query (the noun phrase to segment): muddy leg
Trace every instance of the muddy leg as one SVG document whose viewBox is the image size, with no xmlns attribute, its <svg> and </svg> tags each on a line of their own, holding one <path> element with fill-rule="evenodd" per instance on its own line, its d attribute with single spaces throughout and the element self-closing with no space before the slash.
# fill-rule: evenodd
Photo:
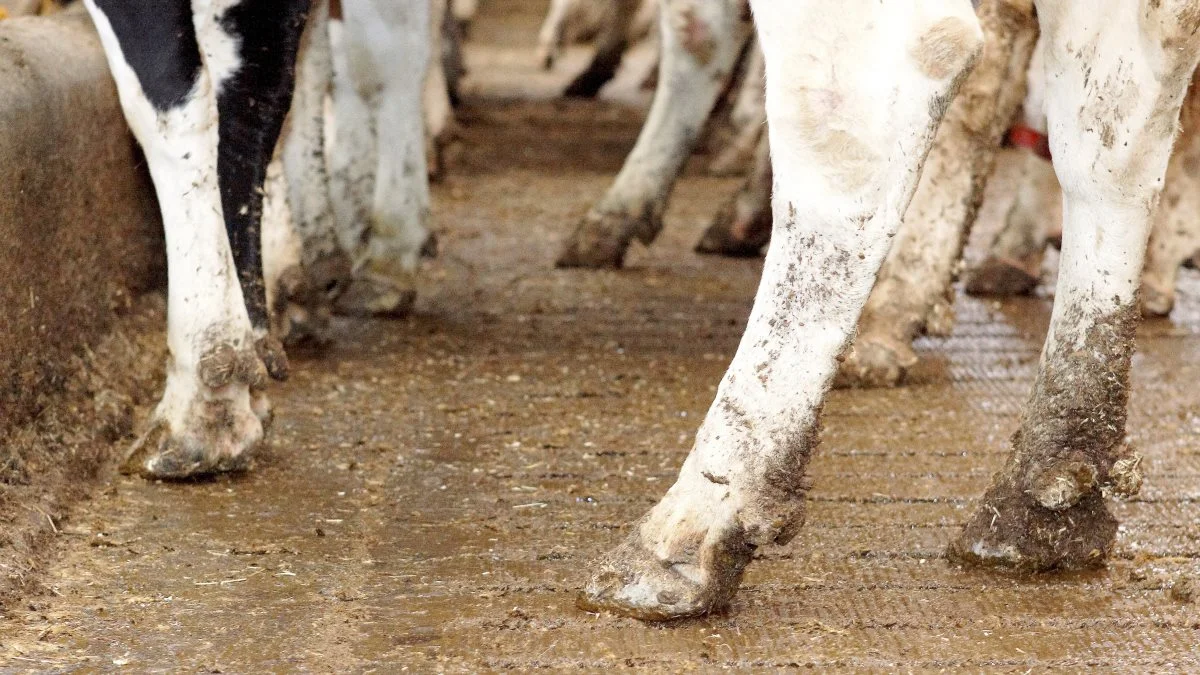
<svg viewBox="0 0 1200 675">
<path fill-rule="evenodd" d="M 695 249 L 698 253 L 742 257 L 757 257 L 770 239 L 772 223 L 771 194 L 773 177 L 768 139 L 765 133 L 760 138 L 751 174 L 743 185 L 718 212 Z"/>
<path fill-rule="evenodd" d="M 835 12 L 822 0 L 757 0 L 753 7 L 766 60 L 768 120 L 776 181 L 775 228 L 748 328 L 676 482 L 619 547 L 600 561 L 580 598 L 580 606 L 654 620 L 701 614 L 730 600 L 757 545 L 787 542 L 802 525 L 807 463 L 818 441 L 821 403 L 909 200 L 941 114 L 982 43 L 981 32 L 969 2 L 918 0 L 881 3 L 869 0 L 840 3 Z"/>
<path fill-rule="evenodd" d="M 1167 169 L 1163 196 L 1154 214 L 1145 270 L 1142 280 L 1142 308 L 1144 316 L 1167 316 L 1174 306 L 1176 284 L 1180 267 L 1200 249 L 1200 137 L 1200 95 L 1194 84 L 1185 101 L 1181 115 L 1182 131 Z"/>
<path fill-rule="evenodd" d="M 430 6 L 426 0 L 366 0 L 342 4 L 342 41 L 347 75 L 365 106 L 374 143 L 359 129 L 347 129 L 348 124 L 363 120 L 337 119 L 337 153 L 352 152 L 356 146 L 344 141 L 365 142 L 378 158 L 370 173 L 370 200 L 360 244 L 356 247 L 354 281 L 337 303 L 338 310 L 349 314 L 402 315 L 409 311 L 415 298 L 415 277 L 421 253 L 429 236 L 430 199 L 426 163 L 422 95 L 430 44 Z M 358 160 L 352 158 L 339 162 L 343 166 L 354 166 Z M 354 184 L 352 190 L 361 192 L 367 186 Z"/>
<path fill-rule="evenodd" d="M 896 386 L 918 359 L 911 346 L 914 339 L 926 331 L 930 317 L 938 317 L 936 329 L 947 332 L 952 324 L 953 279 L 965 242 L 977 214 L 1001 138 L 1024 96 L 1023 82 L 1037 34 L 1031 0 L 983 0 L 978 9 L 986 44 L 978 63 L 950 107 L 936 137 L 915 194 L 896 241 L 863 312 L 855 344 L 839 372 L 838 385 L 863 387 Z"/>
<path fill-rule="evenodd" d="M 610 189 L 579 223 L 556 261 L 559 267 L 619 267 L 634 237 L 648 244 L 659 234 L 669 192 L 694 147 L 739 52 L 739 18 L 728 0 L 662 0 L 662 53 L 660 85 L 647 120 L 634 147 Z"/>
<path fill-rule="evenodd" d="M 1055 306 L 1038 376 L 1013 444 L 1013 452 L 960 535 L 950 546 L 949 557 L 964 562 L 1035 570 L 1084 568 L 1103 564 L 1114 543 L 1117 524 L 1105 505 L 1102 488 L 1124 495 L 1135 492 L 1140 483 L 1139 459 L 1124 442 L 1130 361 L 1139 313 L 1137 296 L 1152 211 L 1158 199 L 1177 129 L 1180 105 L 1200 53 L 1200 6 L 1195 2 L 1105 0 L 1097 3 L 1038 0 L 1038 15 L 1046 38 L 1047 108 L 1055 166 L 1064 192 L 1064 238 Z"/>
<path fill-rule="evenodd" d="M 328 28 L 328 4 L 326 0 L 318 0 L 312 4 L 296 68 L 296 88 L 279 154 L 282 161 L 282 175 L 277 174 L 286 202 L 286 211 L 264 215 L 264 261 L 273 268 L 267 278 L 270 305 L 281 337 L 290 342 L 313 340 L 324 343 L 328 338 L 328 325 L 333 303 L 350 278 L 350 259 L 338 243 L 325 151 L 325 101 L 331 89 L 332 67 Z M 269 183 L 268 200 L 276 187 Z M 267 248 L 268 239 L 272 241 L 273 251 Z"/>
</svg>

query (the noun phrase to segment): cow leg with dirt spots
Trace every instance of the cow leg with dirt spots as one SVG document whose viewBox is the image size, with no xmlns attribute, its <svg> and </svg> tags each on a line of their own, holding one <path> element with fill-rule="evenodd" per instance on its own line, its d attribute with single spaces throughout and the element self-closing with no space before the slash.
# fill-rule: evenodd
<svg viewBox="0 0 1200 675">
<path fill-rule="evenodd" d="M 610 189 L 587 213 L 567 242 L 556 263 L 561 267 L 619 267 L 634 238 L 649 244 L 660 231 L 669 193 L 701 134 L 703 127 L 735 64 L 742 45 L 740 0 L 661 0 L 661 23 L 662 53 L 659 85 L 648 117 L 634 147 Z"/>
<path fill-rule="evenodd" d="M 1051 164 L 1044 106 L 1045 79 L 1039 56 L 1031 64 L 1028 94 L 1020 124 L 1014 128 L 1011 138 L 1021 149 L 1020 181 L 1004 225 L 989 247 L 988 256 L 968 274 L 966 289 L 969 294 L 986 296 L 1006 296 L 1032 293 L 1040 283 L 1042 263 L 1046 248 L 1060 239 L 1062 230 L 1061 188 Z M 1181 132 L 1167 168 L 1162 198 L 1154 212 L 1141 290 L 1142 311 L 1145 316 L 1165 316 L 1173 309 L 1179 269 L 1200 250 L 1200 226 L 1195 217 L 1200 205 L 1200 96 L 1193 86 L 1184 103 L 1181 114 Z"/>
<path fill-rule="evenodd" d="M 818 441 L 821 406 L 916 184 L 942 113 L 983 45 L 978 21 L 966 0 L 855 1 L 831 5 L 816 1 L 754 0 L 753 6 L 766 61 L 769 132 L 774 161 L 776 226 L 747 330 L 675 484 L 618 548 L 602 559 L 580 597 L 580 605 L 653 620 L 700 614 L 729 601 L 758 545 L 787 542 L 803 523 L 806 466 Z M 1138 313 L 1135 299 L 1150 223 L 1177 128 L 1180 103 L 1200 52 L 1200 2 L 1039 0 L 1037 10 L 1046 39 L 1047 101 L 1056 167 L 1064 184 L 1064 251 L 1057 300 L 1038 376 L 1010 457 L 950 553 L 960 560 L 1033 569 L 1076 568 L 1101 565 L 1112 546 L 1117 528 L 1103 501 L 1102 489 L 1128 494 L 1138 486 L 1138 461 L 1123 444 L 1129 368 Z"/>
<path fill-rule="evenodd" d="M 870 387 L 899 385 L 918 360 L 911 344 L 922 334 L 948 334 L 953 325 L 952 285 L 967 236 L 975 221 L 1003 134 L 1024 97 L 1023 82 L 1037 35 L 1031 0 L 981 0 L 977 11 L 986 39 L 978 63 L 946 113 L 895 242 L 883 266 L 859 322 L 858 335 L 839 372 L 838 385 Z"/>
<path fill-rule="evenodd" d="M 90 0 L 86 3 L 100 34 L 127 120 L 144 150 L 161 207 L 168 254 L 168 343 L 171 354 L 164 394 L 145 435 L 135 444 L 127 466 L 148 476 L 175 478 L 240 468 L 262 438 L 270 410 L 262 390 L 268 375 L 283 377 L 286 367 L 282 351 L 269 335 L 259 233 L 264 177 L 291 99 L 294 60 L 305 21 L 305 0 L 248 0 L 233 2 Z"/>
<path fill-rule="evenodd" d="M 1104 503 L 1103 490 L 1131 494 L 1140 484 L 1139 459 L 1125 443 L 1126 405 L 1134 336 L 1140 313 L 1137 300 L 1147 242 L 1178 128 L 1181 105 L 1200 56 L 1200 1 L 1084 2 L 1038 1 L 1047 81 L 1046 107 L 1053 162 L 1063 190 L 1063 243 L 1055 305 L 1037 380 L 1014 442 L 1014 451 L 950 551 L 953 558 L 987 564 L 1035 569 L 1088 567 L 1103 563 L 1113 544 L 1118 525 Z"/>
</svg>

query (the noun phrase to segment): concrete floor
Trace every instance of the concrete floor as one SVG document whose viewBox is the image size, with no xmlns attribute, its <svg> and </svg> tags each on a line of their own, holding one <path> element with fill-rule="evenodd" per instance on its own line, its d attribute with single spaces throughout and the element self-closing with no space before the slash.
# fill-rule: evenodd
<svg viewBox="0 0 1200 675">
<path fill-rule="evenodd" d="M 0 658 L 8 671 L 414 671 L 643 666 L 658 670 L 807 666 L 853 670 L 1034 670 L 1183 671 L 1200 669 L 1200 604 L 1185 601 L 1184 587 L 1200 580 L 1200 280 L 1191 273 L 1174 317 L 1142 327 L 1129 432 L 1148 460 L 1147 482 L 1139 499 L 1113 506 L 1123 525 L 1115 559 L 1105 572 L 1019 579 L 956 569 L 940 555 L 1003 458 L 1033 376 L 1051 304 L 1044 298 L 995 303 L 960 298 L 954 335 L 919 342 L 923 364 L 904 390 L 834 392 L 826 409 L 824 446 L 810 468 L 816 481 L 807 526 L 789 546 L 762 550 L 733 605 L 722 615 L 663 626 L 582 613 L 572 603 L 594 559 L 668 488 L 739 338 L 761 263 L 700 258 L 689 252 L 707 219 L 736 182 L 691 173 L 679 187 L 660 243 L 631 255 L 629 269 L 618 272 L 554 271 L 550 265 L 559 242 L 610 180 L 638 130 L 640 112 L 612 103 L 505 103 L 477 100 L 463 113 L 463 141 L 448 181 L 434 190 L 443 255 L 428 266 L 416 316 L 404 322 L 342 323 L 338 344 L 324 355 L 297 355 L 293 379 L 273 393 L 278 415 L 269 449 L 252 473 L 203 483 L 163 484 L 116 476 L 64 522 L 42 590 L 10 609 L 0 625 Z"/>
</svg>

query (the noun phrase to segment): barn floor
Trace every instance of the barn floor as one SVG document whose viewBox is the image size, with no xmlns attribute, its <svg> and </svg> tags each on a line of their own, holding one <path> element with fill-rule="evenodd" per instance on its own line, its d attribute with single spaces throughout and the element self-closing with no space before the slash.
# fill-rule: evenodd
<svg viewBox="0 0 1200 675">
<path fill-rule="evenodd" d="M 1200 586 L 1200 280 L 1194 274 L 1173 320 L 1148 323 L 1140 333 L 1130 429 L 1149 462 L 1147 484 L 1138 500 L 1113 506 L 1123 524 L 1117 556 L 1105 573 L 1016 578 L 959 570 L 940 559 L 943 549 L 1002 460 L 1033 373 L 1050 306 L 1044 298 L 991 304 L 960 297 L 954 336 L 920 342 L 924 363 L 904 390 L 835 392 L 827 406 L 825 444 L 810 468 L 816 480 L 807 528 L 788 546 L 761 551 L 733 605 L 722 615 L 659 627 L 580 612 L 572 604 L 589 564 L 668 488 L 738 340 L 757 281 L 759 262 L 706 259 L 689 252 L 707 218 L 736 182 L 692 173 L 679 187 L 660 243 L 635 252 L 623 272 L 554 271 L 550 264 L 560 240 L 614 174 L 637 132 L 640 114 L 615 103 L 505 103 L 477 100 L 463 114 L 463 141 L 448 181 L 434 189 L 442 256 L 428 265 L 417 314 L 406 322 L 342 323 L 338 344 L 324 355 L 296 355 L 292 380 L 274 391 L 278 414 L 268 452 L 249 474 L 193 484 L 163 484 L 116 476 L 64 522 L 39 594 L 11 607 L 0 625 L 0 668 L 16 670 L 327 671 L 413 671 L 635 666 L 671 671 L 729 666 L 803 666 L 882 671 L 966 668 L 1021 671 L 1090 666 L 1119 672 L 1200 670 L 1200 604 L 1186 592 Z M 478 75 L 476 94 L 502 85 Z M 527 32 L 536 16 L 513 12 Z"/>
</svg>

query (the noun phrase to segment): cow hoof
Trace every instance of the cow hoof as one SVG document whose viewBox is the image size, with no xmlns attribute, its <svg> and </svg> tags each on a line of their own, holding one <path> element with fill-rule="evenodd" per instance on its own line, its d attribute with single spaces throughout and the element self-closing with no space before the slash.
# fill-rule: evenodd
<svg viewBox="0 0 1200 675">
<path fill-rule="evenodd" d="M 340 250 L 320 256 L 310 263 L 289 267 L 281 273 L 278 283 L 279 290 L 274 311 L 275 332 L 286 345 L 307 344 L 325 345 L 331 341 L 330 319 L 334 303 L 351 281 L 351 264 L 349 258 Z"/>
<path fill-rule="evenodd" d="M 665 560 L 658 557 L 644 545 L 639 526 L 627 540 L 597 562 L 597 569 L 577 597 L 577 606 L 588 612 L 609 612 L 646 621 L 664 621 L 699 616 L 726 605 L 736 592 L 745 567 L 751 559 L 754 548 L 745 544 L 739 530 L 733 530 L 714 543 L 709 535 L 696 547 Z"/>
<path fill-rule="evenodd" d="M 840 367 L 834 383 L 835 388 L 874 388 L 893 387 L 901 384 L 908 371 L 920 361 L 910 345 L 897 340 L 873 338 L 867 335 L 858 339 Z"/>
<path fill-rule="evenodd" d="M 769 243 L 771 232 L 769 212 L 764 227 L 754 218 L 738 218 L 736 214 L 737 207 L 735 198 L 734 203 L 730 203 L 721 209 L 695 247 L 695 251 L 701 254 L 745 258 L 757 257 L 761 255 L 763 247 Z"/>
<path fill-rule="evenodd" d="M 1002 480 L 990 488 L 959 536 L 948 546 L 947 555 L 950 560 L 966 565 L 1011 569 L 1026 572 L 1091 569 L 1104 565 L 1115 541 L 1117 522 L 1108 510 L 1100 489 L 1087 485 L 1085 490 L 1075 490 L 1073 486 L 1056 484 L 1040 491 L 1019 489 L 1010 480 Z"/>
<path fill-rule="evenodd" d="M 123 473 L 137 474 L 147 478 L 176 480 L 242 470 L 246 469 L 263 439 L 271 418 L 270 403 L 261 391 L 254 392 L 245 383 L 235 382 L 215 389 L 201 383 L 194 383 L 191 400 L 185 400 L 181 388 L 169 380 L 163 401 L 159 406 L 149 428 L 132 446 L 121 468 Z"/>
<path fill-rule="evenodd" d="M 652 240 L 658 229 L 650 223 L 648 218 L 639 219 L 622 213 L 605 213 L 589 212 L 579 224 L 556 261 L 556 267 L 563 268 L 615 269 L 621 267 L 630 244 L 636 235 L 646 241 Z"/>
<path fill-rule="evenodd" d="M 336 302 L 335 309 L 338 313 L 350 316 L 367 317 L 402 318 L 410 314 L 416 301 L 415 274 L 407 271 L 369 265 L 356 275 L 351 284 Z"/>
<path fill-rule="evenodd" d="M 1141 291 L 1141 301 L 1142 315 L 1147 318 L 1159 318 L 1168 316 L 1173 309 L 1175 300 L 1173 292 L 1164 290 L 1148 283 L 1143 283 Z"/>
<path fill-rule="evenodd" d="M 1017 261 L 990 256 L 970 272 L 965 284 L 965 289 L 968 294 L 975 296 L 1015 296 L 1031 294 L 1039 284 L 1041 278 Z"/>
</svg>

